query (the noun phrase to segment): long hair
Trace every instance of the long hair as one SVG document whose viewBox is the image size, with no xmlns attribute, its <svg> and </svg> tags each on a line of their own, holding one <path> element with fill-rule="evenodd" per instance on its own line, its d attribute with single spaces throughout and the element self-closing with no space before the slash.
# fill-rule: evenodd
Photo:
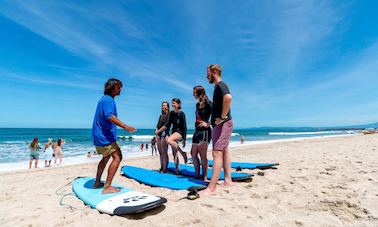
<svg viewBox="0 0 378 227">
<path fill-rule="evenodd" d="M 206 94 L 204 87 L 200 85 L 193 87 L 194 94 L 195 92 L 196 97 L 200 98 L 199 99 L 200 108 L 204 108 L 207 103 L 209 103 L 209 99 L 207 95 Z"/>
<path fill-rule="evenodd" d="M 104 95 L 110 95 L 111 93 L 114 89 L 117 84 L 121 87 L 123 86 L 121 85 L 123 85 L 121 81 L 117 79 L 112 78 L 110 79 L 105 83 L 104 90 Z"/>
<path fill-rule="evenodd" d="M 61 146 L 62 142 L 62 139 L 59 138 L 57 141 L 57 145 L 60 146 Z"/>
<path fill-rule="evenodd" d="M 37 148 L 38 146 L 38 137 L 35 137 L 32 141 L 30 145 L 31 148 Z"/>
<path fill-rule="evenodd" d="M 175 103 L 179 104 L 179 111 L 181 108 L 181 103 L 180 99 L 176 98 L 174 98 L 173 97 L 172 102 L 177 102 Z"/>
<path fill-rule="evenodd" d="M 167 113 L 165 114 L 169 114 L 170 110 L 170 106 L 168 102 L 169 101 L 164 101 L 163 100 L 162 105 L 165 104 L 167 105 L 168 109 Z M 164 112 L 162 109 L 162 114 L 164 114 Z"/>
</svg>

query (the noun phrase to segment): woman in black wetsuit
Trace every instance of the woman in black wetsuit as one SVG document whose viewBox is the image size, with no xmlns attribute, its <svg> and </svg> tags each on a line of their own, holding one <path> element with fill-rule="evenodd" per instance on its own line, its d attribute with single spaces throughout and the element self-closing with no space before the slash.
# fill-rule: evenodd
<svg viewBox="0 0 378 227">
<path fill-rule="evenodd" d="M 203 86 L 197 86 L 193 88 L 193 95 L 196 100 L 197 98 L 196 110 L 195 114 L 196 118 L 195 125 L 195 132 L 192 139 L 192 146 L 191 153 L 195 170 L 195 178 L 201 178 L 200 173 L 200 167 L 202 164 L 202 176 L 203 180 L 207 181 L 207 171 L 208 167 L 207 152 L 208 145 L 211 139 L 211 124 L 209 121 L 212 111 L 212 104 L 207 95 Z M 199 161 L 198 154 L 200 154 L 201 162 Z"/>
<path fill-rule="evenodd" d="M 165 102 L 162 102 L 162 112 L 159 118 L 156 128 L 155 132 L 157 141 L 157 146 L 160 156 L 160 166 L 161 164 L 160 172 L 167 172 L 167 168 L 169 160 L 167 150 L 168 152 L 168 144 L 166 141 L 166 137 L 170 136 L 169 135 L 169 129 L 161 129 L 168 123 L 170 110 L 169 108 L 169 104 L 167 101 L 163 101 Z"/>
<path fill-rule="evenodd" d="M 177 155 L 177 151 L 179 151 L 182 155 L 184 159 L 184 162 L 187 163 L 187 156 L 185 152 L 179 147 L 178 142 L 182 140 L 183 147 L 185 147 L 186 141 L 186 137 L 187 131 L 185 114 L 181 110 L 181 103 L 180 99 L 176 98 L 175 98 L 173 99 L 172 100 L 172 106 L 174 110 L 172 110 L 169 114 L 169 119 L 165 126 L 158 130 L 158 132 L 160 132 L 168 129 L 168 130 L 172 127 L 170 136 L 166 138 L 167 143 L 171 146 L 175 163 L 176 171 L 176 173 L 179 173 L 178 164 L 179 166 L 179 160 Z"/>
</svg>

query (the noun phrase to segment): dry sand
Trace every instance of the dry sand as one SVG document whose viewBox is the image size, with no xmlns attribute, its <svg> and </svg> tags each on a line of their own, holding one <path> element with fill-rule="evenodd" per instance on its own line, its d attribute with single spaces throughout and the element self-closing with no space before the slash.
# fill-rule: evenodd
<svg viewBox="0 0 378 227">
<path fill-rule="evenodd" d="M 74 196 L 65 197 L 64 202 L 82 210 L 72 210 L 60 205 L 61 196 L 54 194 L 58 189 L 78 176 L 94 176 L 96 171 L 96 163 L 85 164 L 55 168 L 20 171 L 0 174 L 0 226 L 170 226 L 378 226 L 378 135 L 359 135 L 340 137 L 322 138 L 246 146 L 232 149 L 233 161 L 270 162 L 280 162 L 278 169 L 244 171 L 255 174 L 252 183 L 236 183 L 230 187 L 220 187 L 216 196 L 193 200 L 179 199 L 186 195 L 186 191 L 177 191 L 161 188 L 153 188 L 116 174 L 114 182 L 147 193 L 165 197 L 169 200 L 164 206 L 141 214 L 121 217 L 100 214 L 97 210 L 84 206 L 82 202 Z M 122 160 L 124 164 L 129 164 L 149 168 L 158 169 L 159 162 L 157 156 Z M 64 189 L 65 193 L 71 192 L 70 185 Z M 264 172 L 263 176 L 257 175 L 256 172 Z"/>
</svg>

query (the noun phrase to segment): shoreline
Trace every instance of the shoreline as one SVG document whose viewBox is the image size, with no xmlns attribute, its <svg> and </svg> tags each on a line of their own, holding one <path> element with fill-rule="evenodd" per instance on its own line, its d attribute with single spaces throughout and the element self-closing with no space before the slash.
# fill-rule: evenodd
<svg viewBox="0 0 378 227">
<path fill-rule="evenodd" d="M 95 157 L 88 158 L 85 153 L 81 156 L 77 156 L 63 157 L 63 163 L 60 165 L 54 165 L 52 159 L 52 163 L 50 167 L 44 167 L 44 159 L 40 158 L 38 164 L 43 166 L 34 169 L 34 161 L 31 169 L 27 168 L 29 164 L 29 160 L 18 162 L 0 163 L 0 175 L 5 173 L 9 173 L 21 171 L 27 171 L 40 170 L 54 168 L 58 168 L 68 166 L 80 165 L 90 163 L 97 163 L 101 160 L 101 155 L 95 155 Z M 351 136 L 360 135 L 360 132 L 355 134 L 328 135 L 323 135 L 308 137 L 301 137 L 281 139 L 262 140 L 252 141 L 246 141 L 242 144 L 239 142 L 234 142 L 230 143 L 230 149 L 237 148 L 247 147 L 251 146 L 251 147 L 262 144 L 273 144 L 283 142 L 290 142 L 306 140 L 326 138 L 339 137 L 346 137 Z M 130 154 L 126 153 L 123 153 L 124 157 L 123 159 L 147 157 L 152 157 L 151 153 L 146 153 L 148 152 L 144 151 L 140 153 L 134 153 Z M 208 152 L 211 152 L 212 147 L 210 143 L 208 150 Z M 190 153 L 186 147 L 185 152 Z"/>
</svg>

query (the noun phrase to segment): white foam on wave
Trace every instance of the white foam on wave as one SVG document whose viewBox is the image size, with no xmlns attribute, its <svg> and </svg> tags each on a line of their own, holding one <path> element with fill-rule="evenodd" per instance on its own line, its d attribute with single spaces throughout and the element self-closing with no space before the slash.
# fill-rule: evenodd
<svg viewBox="0 0 378 227">
<path fill-rule="evenodd" d="M 102 159 L 102 155 L 93 155 L 93 152 L 91 152 L 91 157 L 87 157 L 87 153 L 69 157 L 63 157 L 62 165 L 54 164 L 54 160 L 52 160 L 51 165 L 52 166 L 47 168 L 53 168 L 61 166 L 65 166 L 81 164 L 94 162 L 98 162 Z M 27 161 L 23 161 L 8 163 L 0 163 L 0 172 L 9 172 L 21 170 L 25 170 L 29 168 L 29 160 Z M 142 152 L 135 147 L 121 146 L 122 153 L 124 158 L 132 157 L 136 157 L 147 156 L 151 155 L 151 150 L 145 150 Z M 38 162 L 38 168 L 44 168 L 45 161 L 42 157 L 44 156 L 42 154 Z M 32 169 L 34 169 L 34 160 L 32 164 Z"/>
<path fill-rule="evenodd" d="M 156 135 L 120 135 L 116 137 L 119 139 L 132 140 L 149 141 Z M 240 136 L 240 134 L 238 133 L 232 133 L 231 136 Z M 192 138 L 193 136 L 193 134 L 187 134 L 187 137 L 185 138 Z"/>
</svg>

